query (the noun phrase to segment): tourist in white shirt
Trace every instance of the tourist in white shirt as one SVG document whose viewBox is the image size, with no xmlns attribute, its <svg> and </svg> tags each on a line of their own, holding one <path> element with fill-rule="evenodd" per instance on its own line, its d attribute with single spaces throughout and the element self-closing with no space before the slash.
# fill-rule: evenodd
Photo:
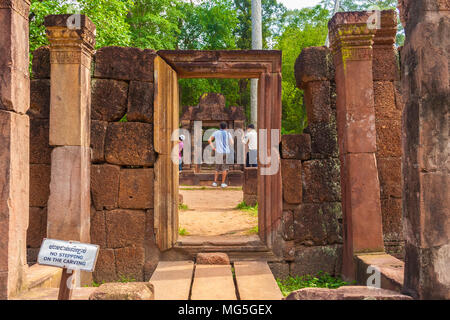
<svg viewBox="0 0 450 320">
<path fill-rule="evenodd" d="M 253 124 L 249 124 L 247 130 L 247 131 L 243 139 L 244 146 L 248 144 L 248 150 L 246 162 L 246 167 L 257 167 L 257 133 Z"/>
</svg>

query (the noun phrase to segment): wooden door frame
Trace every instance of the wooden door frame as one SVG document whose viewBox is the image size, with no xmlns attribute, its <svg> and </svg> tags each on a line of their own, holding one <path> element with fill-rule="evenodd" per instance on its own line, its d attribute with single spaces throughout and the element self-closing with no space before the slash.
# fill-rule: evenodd
<svg viewBox="0 0 450 320">
<path fill-rule="evenodd" d="M 259 235 L 261 239 L 270 249 L 275 242 L 282 215 L 282 196 L 281 163 L 278 145 L 272 146 L 271 134 L 275 133 L 279 143 L 281 139 L 281 64 L 282 56 L 281 51 L 271 50 L 224 50 L 210 51 L 188 50 L 164 50 L 158 51 L 158 55 L 176 74 L 175 78 L 179 79 L 184 78 L 254 78 L 259 79 L 258 92 L 258 130 L 263 129 L 267 130 L 267 138 L 266 153 L 277 167 L 275 174 L 267 175 L 261 174 L 272 164 L 263 164 L 258 156 L 258 200 L 259 206 L 258 219 Z M 157 243 L 162 251 L 169 249 L 175 244 L 178 233 L 178 224 L 174 230 L 173 222 L 178 220 L 178 193 L 168 195 L 160 183 L 155 183 L 155 227 L 160 228 L 157 232 Z M 155 122 L 161 116 L 161 112 L 168 112 L 165 108 L 169 105 L 177 109 L 169 112 L 178 114 L 178 97 L 176 97 L 176 105 L 168 103 L 161 95 L 163 91 L 160 75 L 155 75 Z M 168 133 L 160 134 L 161 127 L 155 124 L 155 151 L 159 153 L 163 149 L 162 144 L 172 145 Z M 157 181 L 178 180 L 178 173 L 176 177 L 165 178 L 156 176 Z M 176 202 L 176 219 L 172 211 L 164 212 Z M 263 147 L 259 138 L 259 151 Z M 169 172 L 159 171 L 159 174 L 166 174 Z M 172 228 L 172 232 L 161 228 Z M 167 222 L 168 215 L 172 223 Z M 159 175 L 156 169 L 154 175 Z"/>
</svg>

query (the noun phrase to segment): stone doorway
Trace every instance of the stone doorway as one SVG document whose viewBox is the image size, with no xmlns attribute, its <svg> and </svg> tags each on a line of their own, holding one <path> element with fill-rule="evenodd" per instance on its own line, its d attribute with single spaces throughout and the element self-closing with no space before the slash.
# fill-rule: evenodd
<svg viewBox="0 0 450 320">
<path fill-rule="evenodd" d="M 157 243 L 161 251 L 184 248 L 192 255 L 196 250 L 205 251 L 209 245 L 213 251 L 221 246 L 221 251 L 242 251 L 237 247 L 249 251 L 270 251 L 274 245 L 282 214 L 281 177 L 279 147 L 281 123 L 281 51 L 192 51 L 158 51 L 159 56 L 155 61 L 155 125 L 154 129 L 155 147 L 158 157 L 155 167 L 155 230 Z M 178 213 L 178 192 L 179 184 L 178 167 L 170 160 L 170 155 L 177 142 L 178 135 L 171 135 L 178 128 L 179 113 L 178 78 L 259 78 L 258 128 L 268 135 L 267 143 L 259 144 L 259 149 L 267 153 L 268 163 L 259 163 L 258 174 L 258 236 L 239 240 L 235 243 L 228 243 L 219 239 L 212 240 L 198 239 L 192 243 L 178 237 L 179 218 Z"/>
</svg>

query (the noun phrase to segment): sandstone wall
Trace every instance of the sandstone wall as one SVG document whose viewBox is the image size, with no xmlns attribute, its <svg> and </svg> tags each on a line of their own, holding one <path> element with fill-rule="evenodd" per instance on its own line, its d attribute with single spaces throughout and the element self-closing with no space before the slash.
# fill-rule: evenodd
<svg viewBox="0 0 450 320">
<path fill-rule="evenodd" d="M 129 48 L 108 47 L 98 50 L 95 56 L 92 81 L 91 132 L 92 161 L 91 172 L 91 242 L 101 247 L 94 277 L 96 282 L 117 280 L 123 277 L 140 281 L 149 279 L 158 261 L 159 251 L 154 244 L 153 219 L 153 197 L 154 165 L 156 157 L 153 147 L 153 60 L 156 55 L 154 51 Z M 30 226 L 28 230 L 28 263 L 35 262 L 41 241 L 46 235 L 47 216 L 46 210 L 49 193 L 51 148 L 48 143 L 49 137 L 50 73 L 48 48 L 40 48 L 34 53 L 33 68 L 33 79 L 31 83 L 31 107 L 29 113 L 31 121 L 30 194 Z"/>
<path fill-rule="evenodd" d="M 328 52 L 324 47 L 317 50 L 304 49 L 304 58 L 298 58 L 296 65 L 296 74 L 299 82 L 299 73 L 312 76 L 304 80 L 304 99 L 307 110 L 309 124 L 303 135 L 282 135 L 281 147 L 283 190 L 283 237 L 287 242 L 288 253 L 284 259 L 291 260 L 290 267 L 291 275 L 313 274 L 322 271 L 332 274 L 339 274 L 341 270 L 342 254 L 342 217 L 340 179 L 340 165 L 337 141 L 334 72 L 332 65 L 328 59 Z M 301 68 L 313 68 L 308 71 Z"/>
</svg>

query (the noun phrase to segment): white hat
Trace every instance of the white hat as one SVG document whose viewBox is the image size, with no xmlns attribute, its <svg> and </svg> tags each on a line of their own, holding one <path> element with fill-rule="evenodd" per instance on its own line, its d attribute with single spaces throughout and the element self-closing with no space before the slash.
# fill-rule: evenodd
<svg viewBox="0 0 450 320">
<path fill-rule="evenodd" d="M 183 141 L 185 140 L 185 136 L 184 135 L 180 135 L 180 140 Z"/>
</svg>

